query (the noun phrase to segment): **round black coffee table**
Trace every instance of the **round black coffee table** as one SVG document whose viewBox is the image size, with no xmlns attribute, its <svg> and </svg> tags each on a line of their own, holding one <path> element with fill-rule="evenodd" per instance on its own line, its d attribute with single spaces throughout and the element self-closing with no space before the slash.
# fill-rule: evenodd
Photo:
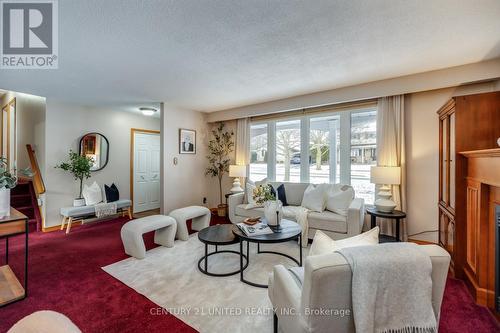
<svg viewBox="0 0 500 333">
<path fill-rule="evenodd" d="M 288 258 L 295 262 L 298 266 L 302 266 L 302 230 L 299 224 L 290 220 L 282 219 L 280 225 L 280 230 L 276 230 L 275 228 L 270 228 L 274 231 L 272 234 L 268 234 L 256 236 L 248 236 L 235 225 L 232 228 L 233 233 L 239 238 L 240 246 L 240 281 L 253 286 L 267 289 L 268 285 L 255 283 L 247 280 L 244 277 L 244 270 L 248 265 L 250 256 L 249 253 L 249 243 L 257 243 L 257 254 L 267 253 L 272 254 L 280 255 Z M 299 260 L 287 254 L 274 251 L 260 251 L 260 244 L 273 244 L 286 242 L 292 240 L 298 240 L 299 244 Z M 247 251 L 245 257 L 243 250 L 243 242 L 247 241 Z M 246 261 L 245 267 L 243 264 L 244 257 Z"/>
<path fill-rule="evenodd" d="M 222 224 L 220 225 L 210 226 L 198 232 L 198 238 L 205 246 L 205 254 L 198 262 L 198 267 L 201 272 L 207 275 L 219 277 L 230 276 L 236 274 L 245 269 L 248 265 L 247 255 L 243 255 L 240 259 L 245 258 L 246 263 L 244 266 L 240 264 L 240 269 L 238 270 L 226 273 L 214 273 L 208 272 L 208 258 L 213 255 L 221 253 L 232 253 L 240 255 L 240 252 L 232 250 L 218 250 L 218 246 L 221 246 L 235 244 L 239 242 L 238 238 L 233 234 L 232 230 L 233 224 Z M 215 245 L 215 251 L 210 253 L 208 251 L 208 245 Z M 202 268 L 201 264 L 204 260 L 204 267 Z"/>
</svg>

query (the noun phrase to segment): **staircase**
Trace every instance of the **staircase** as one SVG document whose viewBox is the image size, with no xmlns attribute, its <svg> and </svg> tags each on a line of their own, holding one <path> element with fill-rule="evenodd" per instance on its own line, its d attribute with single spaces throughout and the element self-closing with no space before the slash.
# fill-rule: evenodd
<svg viewBox="0 0 500 333">
<path fill-rule="evenodd" d="M 28 217 L 28 226 L 29 232 L 37 231 L 41 231 L 42 221 L 40 212 L 32 180 L 20 180 L 15 188 L 11 189 L 11 206 L 22 213 Z"/>
</svg>

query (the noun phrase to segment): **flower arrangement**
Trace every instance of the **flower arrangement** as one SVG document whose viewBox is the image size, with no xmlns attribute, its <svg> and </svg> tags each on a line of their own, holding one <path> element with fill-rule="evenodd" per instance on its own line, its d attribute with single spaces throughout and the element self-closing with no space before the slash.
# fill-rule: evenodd
<svg viewBox="0 0 500 333">
<path fill-rule="evenodd" d="M 253 198 L 257 204 L 262 205 L 266 202 L 268 201 L 272 201 L 276 200 L 275 194 L 272 190 L 271 185 L 258 185 L 253 191 Z"/>
</svg>

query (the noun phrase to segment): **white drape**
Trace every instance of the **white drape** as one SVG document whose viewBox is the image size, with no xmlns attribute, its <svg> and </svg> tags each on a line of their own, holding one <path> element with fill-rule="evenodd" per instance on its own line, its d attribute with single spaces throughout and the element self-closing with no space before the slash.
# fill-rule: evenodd
<svg viewBox="0 0 500 333">
<path fill-rule="evenodd" d="M 237 119 L 236 134 L 236 150 L 235 165 L 248 165 L 249 161 L 250 149 L 250 122 L 248 118 Z"/>
<path fill-rule="evenodd" d="M 377 115 L 377 166 L 399 166 L 401 169 L 401 185 L 392 185 L 393 200 L 397 205 L 396 209 L 406 212 L 406 168 L 405 158 L 404 101 L 404 95 L 392 96 L 379 98 L 377 105 L 378 110 Z M 395 223 L 393 220 L 384 220 L 380 225 L 382 234 L 395 235 L 395 227 L 391 221 Z M 403 240 L 407 240 L 407 233 L 406 220 L 401 220 L 400 236 Z M 382 219 L 377 220 L 382 221 Z"/>
</svg>

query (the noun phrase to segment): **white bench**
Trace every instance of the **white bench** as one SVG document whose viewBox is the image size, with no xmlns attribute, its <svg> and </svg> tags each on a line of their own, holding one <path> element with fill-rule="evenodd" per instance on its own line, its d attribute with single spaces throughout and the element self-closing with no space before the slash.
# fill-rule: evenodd
<svg viewBox="0 0 500 333">
<path fill-rule="evenodd" d="M 176 221 L 171 217 L 163 215 L 153 215 L 130 221 L 124 224 L 121 229 L 121 237 L 125 251 L 125 253 L 138 259 L 145 259 L 146 251 L 142 234 L 149 232 L 155 231 L 154 240 L 155 244 L 170 247 L 174 247 L 174 241 L 177 228 Z"/>
<path fill-rule="evenodd" d="M 72 223 L 76 220 L 82 220 L 86 218 L 95 214 L 95 208 L 94 204 L 89 206 L 71 207 L 64 207 L 60 209 L 60 213 L 63 217 L 60 230 L 63 230 L 67 222 L 66 234 L 70 233 Z M 130 219 L 132 219 L 132 215 L 131 208 L 132 204 L 131 200 L 126 199 L 122 199 L 114 202 L 117 206 L 117 211 L 122 213 L 123 217 L 126 213 Z"/>
<path fill-rule="evenodd" d="M 211 212 L 208 208 L 201 206 L 190 206 L 178 209 L 177 209 L 170 212 L 169 215 L 176 220 L 177 224 L 177 231 L 176 238 L 185 241 L 189 239 L 189 236 L 186 221 L 192 218 L 192 223 L 191 228 L 194 230 L 199 231 L 209 226 L 211 216 Z"/>
</svg>

